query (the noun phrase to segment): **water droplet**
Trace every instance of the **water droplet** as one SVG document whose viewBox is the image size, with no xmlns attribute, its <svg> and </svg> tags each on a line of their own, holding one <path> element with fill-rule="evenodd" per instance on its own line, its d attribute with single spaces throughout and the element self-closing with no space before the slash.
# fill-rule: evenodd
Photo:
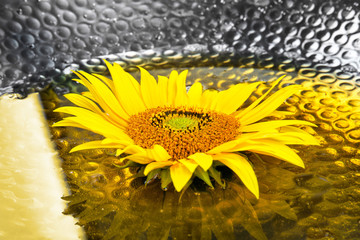
<svg viewBox="0 0 360 240">
<path fill-rule="evenodd" d="M 19 8 L 15 11 L 20 15 L 24 14 L 23 13 L 23 10 L 20 8 Z"/>
</svg>

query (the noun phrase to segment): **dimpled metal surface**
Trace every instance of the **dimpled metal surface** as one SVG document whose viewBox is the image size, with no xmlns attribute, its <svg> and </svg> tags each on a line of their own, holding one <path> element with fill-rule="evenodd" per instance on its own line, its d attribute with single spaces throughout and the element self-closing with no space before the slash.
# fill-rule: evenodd
<svg viewBox="0 0 360 240">
<path fill-rule="evenodd" d="M 111 54 L 111 59 L 123 61 L 126 66 L 137 65 L 151 65 L 162 66 L 162 64 L 177 61 L 176 65 L 183 64 L 185 60 L 193 65 L 201 63 L 209 65 L 229 64 L 238 65 L 241 58 L 247 66 L 285 68 L 313 67 L 318 64 L 318 68 L 341 69 L 345 72 L 357 73 L 359 66 L 360 34 L 359 29 L 359 5 L 356 1 L 280 0 L 262 0 L 225 1 L 219 0 L 193 1 L 101 0 L 76 0 L 72 1 L 60 0 L 49 1 L 33 0 L 0 0 L 0 94 L 14 91 L 24 94 L 42 89 L 52 81 L 56 83 L 58 92 L 67 92 L 69 88 L 65 75 L 71 69 L 83 68 L 98 61 L 88 60 Z M 157 56 L 165 57 L 159 64 Z"/>
<path fill-rule="evenodd" d="M 267 80 L 271 81 L 283 74 L 289 75 L 280 87 L 295 83 L 304 86 L 304 91 L 286 101 L 281 109 L 296 113 L 295 117 L 315 123 L 319 127 L 304 129 L 317 135 L 322 145 L 318 147 L 297 148 L 306 165 L 306 170 L 297 169 L 280 162 L 267 160 L 266 164 L 254 162 L 260 186 L 261 196 L 259 202 L 252 202 L 263 230 L 268 239 L 276 240 L 301 239 L 359 239 L 360 188 L 360 133 L 359 66 L 360 36 L 360 7 L 356 1 L 305 1 L 265 0 L 192 2 L 188 1 L 145 1 L 57 0 L 50 3 L 46 1 L 15 0 L 0 2 L 0 70 L 1 74 L 0 93 L 17 92 L 24 94 L 42 89 L 51 82 L 58 93 L 82 91 L 79 85 L 70 81 L 72 77 L 70 70 L 82 69 L 92 72 L 106 73 L 102 58 L 117 62 L 129 70 L 136 70 L 133 66 L 140 65 L 158 74 L 169 75 L 169 68 L 190 68 L 188 83 L 200 81 L 208 88 L 225 89 L 235 82 Z M 140 238 L 156 239 L 162 233 L 165 237 L 171 227 L 171 236 L 183 239 L 199 236 L 199 230 L 203 239 L 211 239 L 213 233 L 219 239 L 231 239 L 234 235 L 249 239 L 263 239 L 253 235 L 260 230 L 253 221 L 250 225 L 240 221 L 252 215 L 238 202 L 247 202 L 231 187 L 224 196 L 213 191 L 211 199 L 206 195 L 185 195 L 183 205 L 178 205 L 171 190 L 162 195 L 163 205 L 159 204 L 158 196 L 164 193 L 155 184 L 144 189 L 142 181 L 125 181 L 127 175 L 113 166 L 114 157 L 101 150 L 85 153 L 67 154 L 70 149 L 90 136 L 86 133 L 62 128 L 52 130 L 52 136 L 64 161 L 62 166 L 73 194 L 64 198 L 70 202 L 65 213 L 74 214 L 86 231 L 90 239 L 129 237 L 135 235 Z M 44 107 L 50 125 L 60 118 L 52 112 L 59 102 L 44 98 Z M 252 238 L 242 227 L 253 227 Z M 261 95 L 265 89 L 259 89 L 251 100 Z M 242 184 L 236 179 L 232 179 L 238 185 Z"/>
</svg>

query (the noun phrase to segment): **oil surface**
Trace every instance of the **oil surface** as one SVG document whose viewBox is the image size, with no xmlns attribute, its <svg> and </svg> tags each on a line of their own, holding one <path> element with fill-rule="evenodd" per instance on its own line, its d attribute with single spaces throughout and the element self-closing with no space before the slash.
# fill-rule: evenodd
<svg viewBox="0 0 360 240">
<path fill-rule="evenodd" d="M 260 199 L 256 200 L 242 186 L 240 181 L 227 170 L 223 169 L 222 176 L 227 182 L 227 187 L 224 191 L 218 184 L 212 191 L 200 183 L 196 183 L 181 196 L 170 187 L 166 192 L 161 190 L 157 179 L 145 187 L 143 179 L 128 179 L 134 173 L 116 168 L 112 163 L 116 160 L 111 151 L 99 149 L 68 154 L 69 150 L 78 144 L 101 137 L 83 130 L 72 128 L 60 128 L 52 129 L 52 138 L 56 142 L 60 156 L 63 160 L 62 166 L 73 194 L 64 198 L 69 202 L 65 213 L 74 215 L 86 231 L 89 239 L 167 239 L 170 235 L 172 239 L 218 239 L 347 239 L 359 239 L 360 191 L 360 152 L 358 148 L 360 140 L 360 96 L 357 78 L 341 72 L 333 73 L 304 68 L 297 73 L 289 67 L 284 67 L 282 72 L 264 69 L 228 67 L 191 68 L 188 75 L 188 84 L 199 81 L 208 88 L 222 90 L 237 82 L 272 81 L 284 74 L 288 75 L 280 84 L 279 88 L 293 83 L 302 85 L 304 90 L 287 100 L 279 109 L 294 112 L 286 119 L 303 119 L 317 124 L 317 128 L 307 127 L 303 129 L 316 136 L 322 145 L 295 147 L 305 163 L 306 169 L 301 169 L 281 161 L 263 156 L 261 160 L 250 155 L 260 186 Z M 50 92 L 43 92 L 42 97 L 49 125 L 59 120 L 61 116 L 52 112 L 54 108 L 69 103 L 58 99 Z M 269 87 L 265 85 L 257 90 L 249 100 L 254 101 Z M 150 71 L 155 75 L 169 75 L 171 68 Z"/>
</svg>

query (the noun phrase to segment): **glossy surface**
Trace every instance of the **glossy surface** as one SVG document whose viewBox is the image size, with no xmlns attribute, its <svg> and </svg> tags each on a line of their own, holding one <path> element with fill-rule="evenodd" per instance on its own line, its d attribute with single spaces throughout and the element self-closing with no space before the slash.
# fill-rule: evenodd
<svg viewBox="0 0 360 240">
<path fill-rule="evenodd" d="M 163 66 L 174 60 L 183 60 L 190 64 L 201 62 L 209 67 L 213 61 L 235 66 L 243 64 L 238 59 L 245 59 L 246 67 L 264 67 L 299 68 L 305 63 L 312 65 L 319 64 L 332 69 L 340 69 L 349 73 L 358 73 L 360 44 L 359 20 L 360 4 L 356 1 L 286 0 L 246 0 L 228 1 L 216 0 L 196 1 L 160 0 L 156 1 L 138 0 L 76 0 L 72 1 L 58 0 L 53 3 L 35 0 L 1 0 L 0 5 L 0 93 L 13 92 L 27 93 L 40 90 L 52 81 L 56 82 L 58 92 L 65 92 L 70 89 L 63 75 L 74 69 L 98 64 L 96 59 L 100 56 L 112 55 L 111 60 L 121 61 L 126 65 L 152 65 Z"/>
</svg>

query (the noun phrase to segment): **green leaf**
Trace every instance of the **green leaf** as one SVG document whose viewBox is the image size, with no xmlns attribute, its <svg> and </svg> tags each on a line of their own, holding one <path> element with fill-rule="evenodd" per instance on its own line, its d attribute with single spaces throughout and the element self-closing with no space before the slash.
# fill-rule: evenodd
<svg viewBox="0 0 360 240">
<path fill-rule="evenodd" d="M 203 170 L 201 167 L 197 167 L 194 173 L 196 177 L 200 178 L 202 180 L 213 189 L 214 188 L 211 182 L 208 172 Z"/>
<path fill-rule="evenodd" d="M 170 174 L 170 170 L 168 169 L 162 169 L 160 173 L 161 181 L 161 188 L 163 189 L 167 188 L 167 187 L 172 181 Z"/>
<path fill-rule="evenodd" d="M 193 178 L 191 178 L 185 185 L 181 191 L 181 193 L 179 199 L 179 204 L 181 200 L 183 195 L 184 195 L 185 192 L 189 187 L 192 183 L 193 182 Z"/>
<path fill-rule="evenodd" d="M 223 187 L 221 188 L 225 188 L 226 184 L 224 183 L 226 182 L 221 179 L 221 173 L 213 167 L 210 167 L 208 171 L 211 177 L 214 178 L 217 183 L 221 186 Z"/>
<path fill-rule="evenodd" d="M 124 165 L 118 165 L 114 163 L 112 164 L 115 166 L 121 169 L 124 169 L 130 167 L 139 167 L 143 165 L 138 163 L 137 163 L 130 160 Z"/>
<path fill-rule="evenodd" d="M 147 178 L 145 182 L 145 186 L 146 185 L 150 183 L 156 178 L 157 178 L 161 170 L 162 169 L 156 169 L 150 172 L 149 173 L 147 176 Z"/>
<path fill-rule="evenodd" d="M 297 221 L 297 216 L 295 211 L 290 206 L 286 201 L 282 200 L 272 200 L 274 201 L 270 201 L 270 206 L 273 211 L 285 218 L 290 220 Z"/>
<path fill-rule="evenodd" d="M 144 167 L 140 167 L 142 168 L 135 174 L 127 178 L 126 179 L 126 180 L 134 178 L 145 177 L 144 172 L 145 166 L 142 166 Z"/>
</svg>

